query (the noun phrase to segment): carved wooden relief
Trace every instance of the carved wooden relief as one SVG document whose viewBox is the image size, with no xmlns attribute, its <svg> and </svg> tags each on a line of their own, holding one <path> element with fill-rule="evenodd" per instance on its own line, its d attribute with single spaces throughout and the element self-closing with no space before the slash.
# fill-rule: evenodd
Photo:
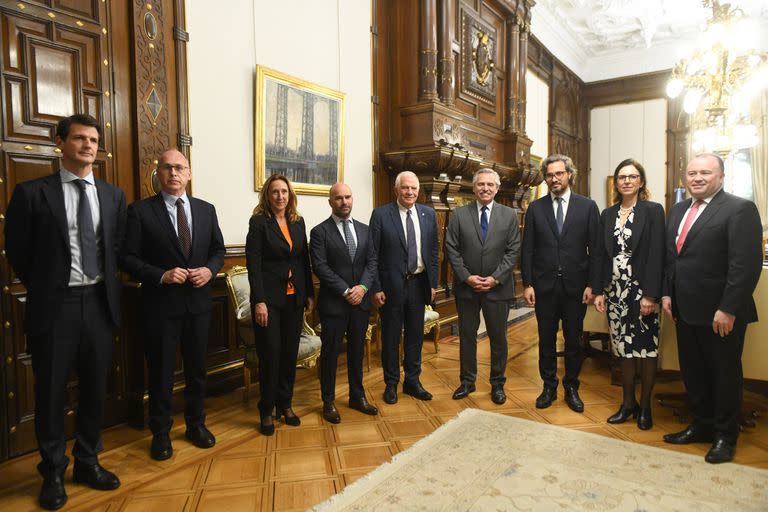
<svg viewBox="0 0 768 512">
<path fill-rule="evenodd" d="M 497 30 L 466 10 L 462 10 L 461 40 L 462 77 L 461 84 L 462 92 L 476 98 L 492 104 L 496 103 L 496 80 L 493 71 L 496 64 L 495 60 L 497 41 Z"/>
</svg>

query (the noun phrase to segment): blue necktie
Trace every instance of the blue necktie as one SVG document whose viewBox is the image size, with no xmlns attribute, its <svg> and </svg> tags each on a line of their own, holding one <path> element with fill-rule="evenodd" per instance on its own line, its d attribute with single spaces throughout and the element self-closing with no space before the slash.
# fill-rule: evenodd
<svg viewBox="0 0 768 512">
<path fill-rule="evenodd" d="M 482 240 L 485 241 L 487 236 L 488 226 L 487 206 L 483 206 L 481 209 L 481 213 L 480 224 L 482 235 Z"/>
<path fill-rule="evenodd" d="M 556 221 L 558 233 L 559 235 L 562 231 L 564 222 L 563 201 L 563 197 L 555 197 L 558 204 L 556 214 Z"/>
<path fill-rule="evenodd" d="M 412 274 L 416 272 L 418 264 L 417 259 L 417 247 L 415 237 L 415 229 L 411 214 L 411 209 L 407 209 L 406 226 L 406 233 L 407 259 L 408 273 Z"/>
</svg>

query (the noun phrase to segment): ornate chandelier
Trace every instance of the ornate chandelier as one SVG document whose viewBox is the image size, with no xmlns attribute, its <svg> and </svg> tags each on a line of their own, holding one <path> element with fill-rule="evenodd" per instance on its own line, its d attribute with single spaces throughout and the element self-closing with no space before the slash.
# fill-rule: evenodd
<svg viewBox="0 0 768 512">
<path fill-rule="evenodd" d="M 691 116 L 693 135 L 692 141 L 694 151 L 714 151 L 726 156 L 732 151 L 757 145 L 757 128 L 749 122 L 749 106 L 753 98 L 768 85 L 768 53 L 756 50 L 756 28 L 742 10 L 727 3 L 722 4 L 717 0 L 703 0 L 703 5 L 712 9 L 712 16 L 694 49 L 674 66 L 672 76 L 667 85 L 667 95 L 674 99 L 684 91 L 683 110 Z"/>
</svg>

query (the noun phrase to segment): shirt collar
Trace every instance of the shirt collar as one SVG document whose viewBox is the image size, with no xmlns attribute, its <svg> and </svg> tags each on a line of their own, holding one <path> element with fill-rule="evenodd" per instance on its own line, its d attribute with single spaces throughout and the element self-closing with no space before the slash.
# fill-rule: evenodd
<svg viewBox="0 0 768 512">
<path fill-rule="evenodd" d="M 187 192 L 183 192 L 181 196 L 175 196 L 171 194 L 166 193 L 165 191 L 161 191 L 161 194 L 166 204 L 170 206 L 176 206 L 177 199 L 181 198 L 186 206 L 189 202 L 188 197 L 186 193 Z"/>
<path fill-rule="evenodd" d="M 722 186 L 720 189 L 713 194 L 701 200 L 707 205 L 709 204 L 714 197 L 715 196 L 722 190 Z M 695 201 L 694 199 L 691 204 L 692 206 Z"/>
<path fill-rule="evenodd" d="M 343 219 L 339 217 L 334 214 L 330 214 L 333 219 L 335 224 L 337 225 L 341 223 L 343 221 L 351 221 L 352 219 L 351 214 L 347 219 Z"/>
<path fill-rule="evenodd" d="M 482 205 L 479 201 L 476 201 L 477 210 L 479 213 L 483 211 L 482 210 L 483 206 L 484 206 L 488 209 L 489 214 L 492 209 L 494 205 L 495 200 L 492 200 L 489 204 L 485 205 Z"/>
<path fill-rule="evenodd" d="M 396 201 L 399 211 L 404 214 L 409 210 L 409 208 L 407 208 L 399 203 L 399 201 Z M 414 214 L 416 209 L 416 204 L 415 204 L 410 208 L 410 210 L 414 210 Z"/>
<path fill-rule="evenodd" d="M 67 183 L 82 179 L 92 185 L 95 185 L 95 180 L 92 172 L 83 178 L 80 177 L 67 170 L 62 167 L 60 170 L 60 178 L 62 183 Z"/>
<path fill-rule="evenodd" d="M 564 203 L 568 205 L 570 198 L 571 194 L 571 190 L 570 187 L 568 187 L 561 197 Z M 552 193 L 550 191 L 550 195 L 552 199 L 552 202 L 555 203 L 556 201 L 556 197 L 559 197 Z"/>
</svg>

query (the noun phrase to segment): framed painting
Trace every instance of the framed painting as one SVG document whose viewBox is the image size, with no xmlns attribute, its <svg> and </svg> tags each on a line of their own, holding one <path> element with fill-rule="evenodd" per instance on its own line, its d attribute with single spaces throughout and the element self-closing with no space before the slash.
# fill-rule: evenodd
<svg viewBox="0 0 768 512">
<path fill-rule="evenodd" d="M 282 174 L 290 180 L 296 192 L 309 195 L 326 195 L 333 184 L 343 180 L 345 95 L 341 92 L 325 87 L 261 66 L 257 66 L 256 80 L 255 125 L 255 190 L 260 191 L 267 177 L 273 174 Z"/>
</svg>

